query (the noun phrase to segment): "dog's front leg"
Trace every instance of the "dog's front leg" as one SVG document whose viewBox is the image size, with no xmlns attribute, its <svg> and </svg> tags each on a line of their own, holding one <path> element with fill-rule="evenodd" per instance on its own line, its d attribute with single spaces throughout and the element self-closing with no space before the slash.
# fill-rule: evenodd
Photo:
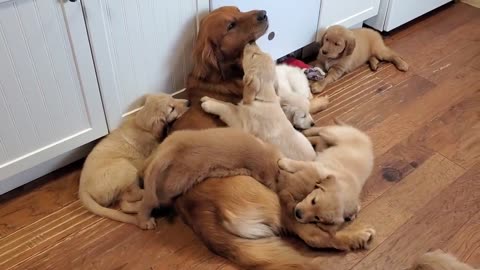
<svg viewBox="0 0 480 270">
<path fill-rule="evenodd" d="M 222 121 L 226 124 L 231 127 L 235 127 L 240 128 L 242 127 L 241 122 L 238 118 L 238 112 L 239 108 L 233 104 L 221 101 L 208 97 L 203 97 L 201 100 L 201 106 L 203 110 L 209 113 L 214 114 L 219 116 Z"/>
<path fill-rule="evenodd" d="M 312 93 L 316 94 L 322 92 L 327 85 L 339 79 L 344 73 L 343 69 L 342 69 L 338 67 L 334 66 L 329 69 L 326 77 L 322 80 L 312 83 L 311 88 Z"/>
</svg>

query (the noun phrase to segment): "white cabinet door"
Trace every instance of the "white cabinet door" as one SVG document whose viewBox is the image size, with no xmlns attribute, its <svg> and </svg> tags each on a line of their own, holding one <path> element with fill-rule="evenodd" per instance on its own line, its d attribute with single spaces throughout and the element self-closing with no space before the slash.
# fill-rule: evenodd
<svg viewBox="0 0 480 270">
<path fill-rule="evenodd" d="M 304 0 L 300 1 L 282 0 L 211 0 L 211 10 L 224 6 L 230 5 L 239 7 L 241 11 L 246 11 L 256 9 L 266 10 L 268 15 L 270 24 L 269 29 L 266 35 L 259 39 L 258 43 L 261 48 L 271 54 L 273 58 L 277 59 L 303 47 L 314 41 L 317 33 L 321 0 Z M 268 37 L 270 33 L 274 33 L 274 38 L 270 41 Z"/>
<path fill-rule="evenodd" d="M 320 15 L 320 28 L 325 28 L 332 25 L 336 25 L 340 24 L 346 27 L 357 25 L 370 18 L 377 15 L 379 9 L 380 1 L 381 0 L 323 0 L 322 3 Z"/>
<path fill-rule="evenodd" d="M 80 2 L 73 3 L 67 2 L 63 3 L 57 0 L 0 0 L 0 194 L 34 179 L 13 177 L 19 173 L 52 159 L 102 136 L 107 133 L 105 120 Z"/>
<path fill-rule="evenodd" d="M 94 57 L 108 124 L 110 129 L 117 127 L 123 117 L 136 110 L 142 101 L 141 97 L 147 93 L 162 92 L 171 93 L 184 88 L 186 78 L 191 69 L 192 61 L 192 50 L 197 28 L 197 14 L 208 9 L 208 0 L 184 0 L 174 1 L 152 0 L 88 0 L 83 2 Z"/>
</svg>

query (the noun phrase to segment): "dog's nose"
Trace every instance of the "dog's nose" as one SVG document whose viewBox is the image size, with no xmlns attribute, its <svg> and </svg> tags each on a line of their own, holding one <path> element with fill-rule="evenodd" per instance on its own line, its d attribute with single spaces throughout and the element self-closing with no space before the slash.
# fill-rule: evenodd
<svg viewBox="0 0 480 270">
<path fill-rule="evenodd" d="M 326 50 L 322 50 L 322 54 L 326 55 L 328 52 Z"/>
<path fill-rule="evenodd" d="M 303 217 L 302 212 L 300 209 L 296 209 L 295 211 L 295 215 L 298 219 L 302 219 L 302 215 Z"/>
<path fill-rule="evenodd" d="M 312 127 L 316 125 L 314 124 L 316 123 L 312 122 L 310 123 L 310 127 Z"/>
<path fill-rule="evenodd" d="M 267 18 L 267 12 L 264 10 L 262 10 L 258 12 L 257 15 L 257 20 L 260 22 L 267 20 L 268 16 Z"/>
<path fill-rule="evenodd" d="M 188 107 L 191 105 L 191 101 L 189 99 L 186 104 Z"/>
</svg>

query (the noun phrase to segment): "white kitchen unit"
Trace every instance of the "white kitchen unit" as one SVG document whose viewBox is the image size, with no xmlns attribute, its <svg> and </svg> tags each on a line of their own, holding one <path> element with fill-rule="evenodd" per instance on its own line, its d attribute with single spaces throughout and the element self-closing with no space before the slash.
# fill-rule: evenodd
<svg viewBox="0 0 480 270">
<path fill-rule="evenodd" d="M 61 2 L 57 0 L 0 0 L 0 157 L 0 194 L 32 180 L 24 172 L 39 165 L 41 172 L 46 174 L 45 167 L 40 165 L 55 160 L 59 166 L 70 160 L 65 154 L 102 136 L 107 134 L 106 124 L 82 10 L 80 3 Z M 35 178 L 41 175 L 28 175 Z"/>
<path fill-rule="evenodd" d="M 419 1 L 415 0 L 381 0 L 380 8 L 377 16 L 376 16 L 364 22 L 368 25 L 380 31 L 390 31 L 397 27 L 410 21 L 451 1 L 452 0 L 423 0 Z"/>
<path fill-rule="evenodd" d="M 378 14 L 380 0 L 363 0 L 359 1 L 345 0 L 323 0 L 320 14 L 319 23 L 319 28 L 325 28 L 332 25 L 342 25 L 346 27 L 351 27 L 362 23 L 366 20 Z"/>
<path fill-rule="evenodd" d="M 209 5 L 208 0 L 187 0 L 171 1 L 149 0 L 87 0 L 83 2 L 99 82 L 102 94 L 108 125 L 111 130 L 117 127 L 123 117 L 136 110 L 141 102 L 140 98 L 147 93 L 164 92 L 171 93 L 183 88 L 191 67 L 193 43 L 198 25 L 197 15 L 208 11 Z"/>
</svg>

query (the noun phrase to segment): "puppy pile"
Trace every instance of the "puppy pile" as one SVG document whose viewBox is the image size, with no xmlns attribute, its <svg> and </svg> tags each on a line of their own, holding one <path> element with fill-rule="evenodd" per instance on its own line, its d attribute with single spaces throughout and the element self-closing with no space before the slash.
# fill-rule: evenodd
<svg viewBox="0 0 480 270">
<path fill-rule="evenodd" d="M 211 250 L 243 266 L 270 269 L 318 269 L 313 264 L 282 242 L 278 235 L 286 233 L 296 235 L 311 247 L 350 250 L 367 247 L 376 233 L 372 227 L 350 229 L 349 225 L 356 217 L 360 209 L 360 193 L 373 168 L 374 158 L 371 139 L 362 131 L 339 121 L 330 126 L 316 127 L 311 114 L 325 109 L 329 103 L 328 96 L 314 98 L 312 93 L 321 92 L 324 87 L 360 65 L 368 62 L 375 71 L 380 60 L 392 61 L 399 70 L 406 71 L 409 66 L 394 52 L 385 46 L 380 36 L 371 30 L 364 29 L 351 31 L 339 26 L 333 26 L 322 36 L 319 62 L 328 73 L 325 79 L 310 85 L 302 69 L 284 65 L 278 65 L 252 41 L 247 42 L 242 52 L 243 82 L 243 98 L 237 105 L 211 96 L 203 96 L 200 101 L 202 114 L 215 115 L 229 127 L 199 130 L 180 130 L 165 138 L 165 131 L 169 125 L 189 111 L 186 100 L 179 100 L 163 94 L 147 96 L 144 106 L 138 113 L 125 119 L 122 125 L 99 143 L 87 158 L 80 178 L 79 197 L 85 207 L 95 214 L 119 221 L 136 225 L 143 229 L 155 229 L 156 223 L 150 212 L 157 207 L 174 207 Z M 235 194 L 234 185 L 241 185 L 241 179 L 230 176 L 252 176 L 258 183 L 250 185 L 252 196 L 235 199 L 244 203 L 220 205 L 207 196 L 218 198 Z M 263 199 L 252 195 L 262 185 L 271 191 Z M 265 14 L 256 12 L 255 22 L 262 27 Z M 210 181 L 217 181 L 216 188 L 204 184 Z M 271 205 L 271 207 L 250 207 L 260 204 Z M 257 243 L 261 249 L 254 253 Z M 207 73 L 203 74 L 201 80 L 206 80 Z M 237 10 L 223 10 L 237 14 Z M 202 57 L 213 56 L 202 52 Z M 248 242 L 268 239 L 263 242 Z M 221 14 L 212 12 L 210 16 Z"/>
</svg>

